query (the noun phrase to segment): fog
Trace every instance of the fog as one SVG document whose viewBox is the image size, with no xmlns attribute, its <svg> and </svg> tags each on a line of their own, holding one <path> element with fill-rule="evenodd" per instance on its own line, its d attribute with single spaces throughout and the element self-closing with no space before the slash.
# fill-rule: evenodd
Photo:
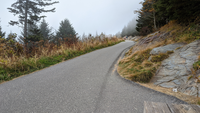
<svg viewBox="0 0 200 113">
<path fill-rule="evenodd" d="M 132 35 L 137 35 L 136 27 L 137 21 L 136 22 L 136 17 L 134 18 L 130 21 L 129 21 L 127 25 L 125 26 L 124 27 L 121 32 L 121 35 L 124 36 L 132 36 L 130 35 L 134 36 Z"/>
<path fill-rule="evenodd" d="M 47 7 L 46 9 L 51 9 L 49 8 L 55 7 L 57 12 L 53 13 L 45 13 L 43 14 L 47 16 L 45 19 L 49 24 L 50 27 L 52 27 L 54 32 L 58 30 L 60 22 L 65 19 L 69 19 L 76 32 L 81 36 L 84 32 L 87 36 L 90 33 L 94 35 L 102 33 L 102 32 L 109 35 L 110 34 L 115 34 L 119 31 L 133 18 L 137 16 L 138 15 L 134 14 L 134 10 L 139 9 L 142 7 L 139 3 L 142 0 L 83 0 L 85 1 L 79 0 L 59 0 L 60 3 L 56 4 L 51 7 Z M 1 25 L 3 31 L 5 31 L 7 36 L 10 32 L 16 33 L 20 36 L 22 29 L 16 26 L 12 26 L 7 23 L 11 20 L 18 20 L 18 18 L 14 16 L 13 15 L 12 13 L 8 12 L 7 8 L 10 7 L 12 3 L 16 2 L 16 0 L 4 0 L 6 1 L 2 1 L 2 4 L 0 8 L 0 12 L 1 16 L 0 17 L 1 21 L 0 25 Z"/>
</svg>

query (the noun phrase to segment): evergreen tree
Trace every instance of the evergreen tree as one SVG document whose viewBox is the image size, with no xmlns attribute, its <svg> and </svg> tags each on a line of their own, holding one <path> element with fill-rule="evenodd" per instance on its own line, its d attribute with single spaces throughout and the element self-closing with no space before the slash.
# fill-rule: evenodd
<svg viewBox="0 0 200 113">
<path fill-rule="evenodd" d="M 18 0 L 10 6 L 13 8 L 8 8 L 9 12 L 13 13 L 14 15 L 18 15 L 19 19 L 18 21 L 12 21 L 12 20 L 8 23 L 11 25 L 17 25 L 21 24 L 23 28 L 25 38 L 26 36 L 27 38 L 27 25 L 30 24 L 34 24 L 34 23 L 39 21 L 40 19 L 46 17 L 44 16 L 40 16 L 41 13 L 46 12 L 55 12 L 55 8 L 49 10 L 45 10 L 44 8 L 45 6 L 49 6 L 55 4 L 55 3 L 59 3 L 58 1 L 54 2 L 51 2 L 51 0 L 22 0 Z"/>
<path fill-rule="evenodd" d="M 34 23 L 32 24 L 28 24 L 27 27 L 27 36 L 33 35 L 32 30 L 34 29 L 38 29 L 38 26 Z"/>
<path fill-rule="evenodd" d="M 42 33 L 39 28 L 35 25 L 32 29 L 29 30 L 29 33 L 26 39 L 26 42 L 30 42 L 31 41 L 35 42 L 39 41 L 43 39 L 43 37 Z"/>
<path fill-rule="evenodd" d="M 5 32 L 3 32 L 1 26 L 0 27 L 0 38 L 5 38 Z"/>
<path fill-rule="evenodd" d="M 41 34 L 41 32 L 39 32 L 40 30 L 36 24 L 28 24 L 27 27 L 27 35 L 26 39 L 24 36 L 24 32 L 20 33 L 23 35 L 18 38 L 20 39 L 18 39 L 21 44 L 29 43 L 30 41 L 34 42 L 32 41 L 39 41 L 43 39 L 42 35 Z M 37 33 L 36 31 L 38 31 L 39 35 L 38 33 L 38 36 L 36 37 Z M 36 38 L 38 39 L 33 39 L 35 36 Z M 40 35 L 40 38 L 38 38 L 39 37 Z"/>
<path fill-rule="evenodd" d="M 144 31 L 148 31 L 152 32 L 153 30 L 153 24 L 154 26 L 152 19 L 153 21 L 152 14 L 148 12 L 144 12 L 144 14 L 141 14 L 139 15 L 137 21 L 136 19 L 137 23 L 136 27 L 137 25 L 136 29 L 139 33 L 140 31 L 140 35 L 146 35 L 150 32 L 146 33 L 148 32 L 144 33 L 146 32 L 141 32 L 141 29 L 145 29 L 143 28 L 147 29 Z"/>
<path fill-rule="evenodd" d="M 50 37 L 53 35 L 52 30 L 53 29 L 50 29 L 48 24 L 43 18 L 43 21 L 41 23 L 39 28 L 44 39 L 45 40 L 50 40 Z"/>
<path fill-rule="evenodd" d="M 146 1 L 142 2 L 143 7 L 138 11 L 136 11 L 134 12 L 139 13 L 138 19 L 136 20 L 137 22 L 136 29 L 139 33 L 140 31 L 140 35 L 146 35 L 151 32 L 152 32 L 154 27 L 155 31 L 157 29 L 156 20 L 156 13 L 153 7 L 153 5 L 155 2 L 155 0 L 144 0 Z"/>
<path fill-rule="evenodd" d="M 141 2 L 143 6 L 140 10 L 136 10 L 135 12 L 139 14 L 137 21 L 137 26 L 136 28 L 138 32 L 140 32 L 141 35 L 146 35 L 150 33 L 160 27 L 166 24 L 171 20 L 175 20 L 180 23 L 183 24 L 189 24 L 194 22 L 194 23 L 198 24 L 200 21 L 200 1 L 198 0 L 144 0 L 144 2 Z"/>
<path fill-rule="evenodd" d="M 74 29 L 70 23 L 68 19 L 63 20 L 65 21 L 61 21 L 59 29 L 57 33 L 57 37 L 64 39 L 65 38 L 74 38 L 76 35 L 76 33 Z"/>
<path fill-rule="evenodd" d="M 198 0 L 157 0 L 154 5 L 154 7 L 158 15 L 161 20 L 161 21 L 166 23 L 170 20 L 176 20 L 180 23 L 184 23 L 185 24 L 196 21 L 196 20 L 198 21 L 200 17 L 200 1 Z"/>
</svg>

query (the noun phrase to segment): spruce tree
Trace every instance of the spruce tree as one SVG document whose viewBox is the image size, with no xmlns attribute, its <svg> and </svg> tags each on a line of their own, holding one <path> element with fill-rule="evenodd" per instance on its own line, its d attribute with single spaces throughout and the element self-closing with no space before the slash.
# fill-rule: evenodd
<svg viewBox="0 0 200 113">
<path fill-rule="evenodd" d="M 153 9 L 153 4 L 154 4 L 156 0 L 143 0 L 145 1 L 140 3 L 144 6 L 139 10 L 137 12 L 137 10 L 134 12 L 139 13 L 138 19 L 135 21 L 137 21 L 136 30 L 141 33 L 140 34 L 140 35 L 144 35 L 148 34 L 148 33 L 153 31 L 154 28 L 156 30 L 157 29 L 156 18 L 156 12 L 154 8 Z M 145 32 L 143 31 L 147 31 L 149 32 Z M 142 31 L 144 32 L 142 32 L 140 31 Z"/>
<path fill-rule="evenodd" d="M 8 11 L 14 14 L 14 15 L 18 15 L 19 20 L 17 21 L 12 21 L 12 20 L 8 23 L 11 25 L 23 25 L 20 27 L 23 27 L 24 35 L 26 38 L 27 36 L 27 25 L 30 24 L 34 24 L 34 23 L 39 21 L 40 19 L 45 17 L 46 16 L 42 16 L 39 14 L 46 12 L 55 12 L 55 8 L 49 10 L 45 10 L 44 8 L 45 6 L 49 6 L 60 2 L 57 1 L 53 2 L 50 1 L 52 0 L 22 0 L 18 0 L 10 6 L 12 7 L 7 9 L 10 10 Z"/>
<path fill-rule="evenodd" d="M 53 35 L 51 27 L 50 29 L 49 26 L 47 22 L 43 19 L 43 20 L 40 25 L 39 28 L 41 32 L 42 36 L 43 34 L 43 39 L 46 40 L 50 40 L 50 37 Z"/>
<path fill-rule="evenodd" d="M 28 35 L 26 39 L 26 43 L 27 41 L 30 42 L 28 41 L 36 42 L 42 40 L 43 38 L 42 32 L 40 30 L 36 24 L 33 28 L 32 26 L 32 29 L 29 29 L 29 31 Z"/>
<path fill-rule="evenodd" d="M 65 38 L 74 38 L 76 35 L 76 33 L 74 29 L 70 23 L 68 19 L 63 20 L 65 21 L 61 21 L 59 29 L 57 33 L 57 37 L 64 39 Z"/>
</svg>

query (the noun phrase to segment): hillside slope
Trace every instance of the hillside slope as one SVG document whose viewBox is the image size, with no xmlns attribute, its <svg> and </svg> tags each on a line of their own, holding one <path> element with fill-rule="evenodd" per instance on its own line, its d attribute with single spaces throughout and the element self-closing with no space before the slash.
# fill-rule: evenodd
<svg viewBox="0 0 200 113">
<path fill-rule="evenodd" d="M 200 25 L 191 24 L 187 26 L 180 25 L 175 22 L 177 21 L 170 21 L 167 25 L 163 26 L 160 30 L 154 33 L 147 35 L 149 36 L 142 37 L 138 40 L 136 45 L 135 45 L 127 52 L 125 57 L 119 62 L 118 71 L 122 77 L 137 82 L 151 84 L 152 88 L 158 87 L 158 86 L 162 89 L 163 87 L 170 92 L 171 95 L 178 95 L 173 93 L 169 91 L 173 89 L 175 91 L 186 98 L 188 94 L 190 99 L 185 100 L 191 103 L 197 103 L 196 99 L 194 99 L 194 96 L 200 96 L 200 93 L 198 89 L 199 85 L 195 85 L 199 83 L 198 77 L 199 70 L 198 72 L 199 67 L 198 63 L 199 59 L 200 47 Z"/>
</svg>

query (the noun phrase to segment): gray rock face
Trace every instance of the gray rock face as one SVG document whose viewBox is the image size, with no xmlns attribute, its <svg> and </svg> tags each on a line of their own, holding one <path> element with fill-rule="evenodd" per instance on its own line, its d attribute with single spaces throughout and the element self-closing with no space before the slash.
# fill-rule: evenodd
<svg viewBox="0 0 200 113">
<path fill-rule="evenodd" d="M 173 44 L 170 44 L 165 46 L 154 48 L 150 53 L 150 54 L 155 55 L 159 54 L 160 53 L 167 53 L 167 51 L 174 51 L 176 48 L 181 47 L 185 45 L 184 43 L 177 43 Z"/>
<path fill-rule="evenodd" d="M 195 86 L 196 84 L 194 81 L 194 79 L 192 79 L 188 81 L 188 77 L 191 73 L 191 69 L 193 68 L 193 64 L 197 61 L 198 61 L 198 56 L 200 52 L 200 40 L 197 40 L 187 45 L 180 49 L 175 51 L 174 53 L 170 55 L 170 57 L 166 59 L 162 62 L 161 66 L 157 71 L 156 75 L 153 79 L 154 84 L 157 85 L 168 88 L 178 88 L 178 91 L 182 92 L 189 95 L 195 95 L 197 94 L 197 90 Z M 171 50 L 172 46 L 170 47 L 168 46 L 166 50 L 159 48 L 155 49 L 151 54 L 156 54 L 159 52 L 164 52 L 167 50 Z M 179 44 L 175 46 L 172 47 L 175 48 L 180 47 L 184 45 Z M 200 89 L 200 84 L 199 87 Z M 200 97 L 200 92 L 199 95 Z"/>
</svg>

